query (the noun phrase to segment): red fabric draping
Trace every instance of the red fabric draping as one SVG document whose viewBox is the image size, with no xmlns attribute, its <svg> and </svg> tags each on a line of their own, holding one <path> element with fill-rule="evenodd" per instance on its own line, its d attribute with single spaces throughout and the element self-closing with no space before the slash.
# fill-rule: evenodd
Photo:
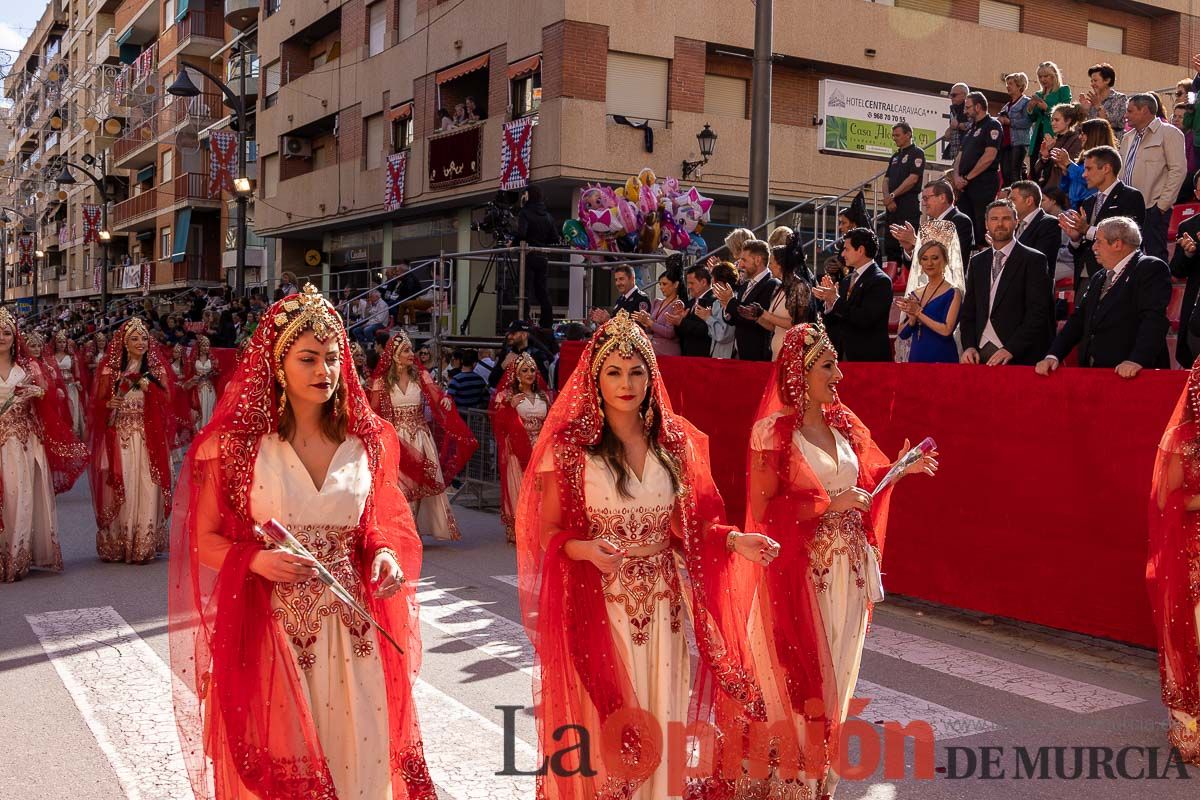
<svg viewBox="0 0 1200 800">
<path fill-rule="evenodd" d="M 1157 641 L 1145 588 L 1147 537 L 1146 502 L 1157 445 L 1188 375 L 1181 371 L 1147 371 L 1128 382 L 1108 370 L 1064 369 L 1043 379 L 1026 367 L 987 368 L 951 365 L 843 363 L 839 395 L 869 427 L 884 453 L 896 453 L 905 440 L 933 436 L 939 444 L 941 470 L 935 480 L 911 482 L 895 495 L 890 515 L 885 581 L 887 591 L 954 606 L 1153 647 Z M 659 361 L 674 409 L 710 436 L 713 474 L 734 520 L 740 518 L 744 506 L 747 444 L 755 410 L 770 374 L 770 364 L 667 356 Z M 582 347 L 566 342 L 560 358 L 563 381 L 573 370 Z"/>
</svg>

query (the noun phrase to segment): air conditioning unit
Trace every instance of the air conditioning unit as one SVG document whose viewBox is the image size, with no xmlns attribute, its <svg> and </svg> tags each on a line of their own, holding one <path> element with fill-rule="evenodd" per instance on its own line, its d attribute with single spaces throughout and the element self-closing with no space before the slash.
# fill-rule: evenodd
<svg viewBox="0 0 1200 800">
<path fill-rule="evenodd" d="M 296 158 L 305 158 L 307 159 L 312 157 L 312 144 L 310 140 L 304 138 L 291 136 L 284 136 L 282 142 L 285 157 Z"/>
</svg>

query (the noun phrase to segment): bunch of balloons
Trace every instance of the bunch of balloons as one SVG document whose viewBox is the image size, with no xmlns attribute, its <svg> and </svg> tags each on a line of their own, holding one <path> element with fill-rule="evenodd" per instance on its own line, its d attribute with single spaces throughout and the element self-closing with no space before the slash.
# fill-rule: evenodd
<svg viewBox="0 0 1200 800">
<path fill-rule="evenodd" d="M 705 256 L 708 246 L 700 234 L 709 217 L 713 200 L 702 196 L 694 186 L 685 192 L 675 177 L 667 178 L 660 183 L 652 169 L 646 168 L 617 188 L 590 183 L 581 194 L 577 219 L 567 220 L 563 226 L 562 235 L 575 249 L 631 253 L 656 253 L 664 249 L 683 252 L 695 258 Z"/>
</svg>

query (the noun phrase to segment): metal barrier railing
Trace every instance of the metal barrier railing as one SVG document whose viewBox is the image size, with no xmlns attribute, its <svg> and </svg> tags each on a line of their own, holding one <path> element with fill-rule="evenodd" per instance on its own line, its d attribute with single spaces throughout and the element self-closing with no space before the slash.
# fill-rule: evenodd
<svg viewBox="0 0 1200 800">
<path fill-rule="evenodd" d="M 478 447 L 471 457 L 458 477 L 459 484 L 451 499 L 457 502 L 464 495 L 471 495 L 475 501 L 470 507 L 480 510 L 498 508 L 501 501 L 496 445 L 492 430 L 490 412 L 485 409 L 459 409 L 460 413 L 478 442 Z"/>
</svg>

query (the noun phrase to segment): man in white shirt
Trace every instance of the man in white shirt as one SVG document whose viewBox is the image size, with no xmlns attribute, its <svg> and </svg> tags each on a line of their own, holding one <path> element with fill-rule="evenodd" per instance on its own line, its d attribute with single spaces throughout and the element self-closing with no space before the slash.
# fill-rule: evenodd
<svg viewBox="0 0 1200 800">
<path fill-rule="evenodd" d="M 1037 374 L 1045 376 L 1056 370 L 1071 351 L 1078 345 L 1080 366 L 1113 368 L 1121 378 L 1133 378 L 1144 368 L 1168 368 L 1170 363 L 1165 339 L 1170 326 L 1166 313 L 1171 296 L 1171 277 L 1166 262 L 1140 252 L 1141 234 L 1136 223 L 1128 217 L 1114 217 L 1100 222 L 1094 244 L 1095 257 L 1103 269 L 1094 274 L 1071 316 L 1043 359 L 1035 367 Z"/>
<path fill-rule="evenodd" d="M 1121 180 L 1141 192 L 1146 205 L 1146 217 L 1143 226 L 1143 250 L 1149 255 L 1162 259 L 1167 259 L 1167 233 L 1173 206 L 1187 175 L 1187 160 L 1184 134 L 1177 128 L 1157 118 L 1157 102 L 1152 94 L 1135 94 L 1129 98 L 1127 116 L 1132 131 L 1121 140 L 1122 170 L 1120 176 Z"/>
<path fill-rule="evenodd" d="M 387 326 L 390 318 L 390 310 L 386 302 L 382 298 L 378 290 L 372 290 L 367 297 L 367 307 L 360 336 L 361 340 L 365 343 L 372 342 L 376 331 Z"/>
</svg>

